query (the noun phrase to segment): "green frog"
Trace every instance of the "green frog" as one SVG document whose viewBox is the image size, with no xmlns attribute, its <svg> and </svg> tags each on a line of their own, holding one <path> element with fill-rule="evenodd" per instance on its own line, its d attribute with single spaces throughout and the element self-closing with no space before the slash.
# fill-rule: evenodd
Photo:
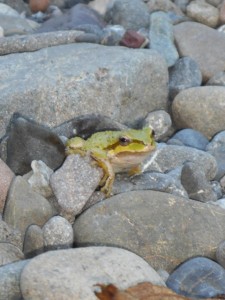
<svg viewBox="0 0 225 300">
<path fill-rule="evenodd" d="M 83 156 L 88 155 L 92 157 L 99 167 L 103 168 L 104 174 L 99 184 L 102 188 L 101 191 L 105 193 L 108 198 L 111 193 L 112 187 L 115 177 L 115 173 L 127 172 L 132 175 L 141 173 L 141 164 L 146 157 L 155 149 L 156 145 L 154 138 L 154 131 L 148 127 L 141 129 L 130 129 L 122 131 L 107 131 L 94 133 L 86 140 L 79 137 L 75 137 L 68 140 L 66 144 L 66 155 L 75 154 L 79 154 Z"/>
</svg>

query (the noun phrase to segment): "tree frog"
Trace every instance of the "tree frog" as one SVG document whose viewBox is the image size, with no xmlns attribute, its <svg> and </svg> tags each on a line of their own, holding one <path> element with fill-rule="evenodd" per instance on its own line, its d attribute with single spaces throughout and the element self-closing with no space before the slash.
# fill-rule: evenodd
<svg viewBox="0 0 225 300">
<path fill-rule="evenodd" d="M 92 157 L 99 167 L 103 168 L 104 175 L 99 184 L 101 187 L 102 185 L 101 191 L 105 193 L 108 198 L 111 193 L 112 187 L 115 177 L 115 173 L 127 172 L 131 175 L 141 173 L 141 162 L 148 156 L 150 152 L 154 150 L 156 146 L 154 139 L 154 131 L 150 128 L 147 127 L 142 129 L 130 129 L 122 131 L 107 131 L 94 133 L 86 140 L 79 137 L 75 137 L 68 140 L 66 144 L 66 155 L 75 154 L 79 154 L 83 156 L 88 154 Z"/>
</svg>

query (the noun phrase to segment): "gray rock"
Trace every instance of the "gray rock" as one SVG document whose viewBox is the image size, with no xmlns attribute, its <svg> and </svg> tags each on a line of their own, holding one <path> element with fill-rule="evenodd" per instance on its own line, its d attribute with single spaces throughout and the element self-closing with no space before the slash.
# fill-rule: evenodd
<svg viewBox="0 0 225 300">
<path fill-rule="evenodd" d="M 170 130 L 172 125 L 172 121 L 170 116 L 166 111 L 162 110 L 157 110 L 159 111 L 154 111 L 148 114 L 143 123 L 142 122 L 142 127 L 150 127 L 154 130 L 155 134 L 155 140 L 159 141 L 160 140 L 166 137 Z"/>
<path fill-rule="evenodd" d="M 224 268 L 225 268 L 225 240 L 224 240 L 220 242 L 217 248 L 216 253 L 216 259 L 219 264 Z"/>
<path fill-rule="evenodd" d="M 161 109 L 166 109 L 168 89 L 167 85 L 168 79 L 168 73 L 166 64 L 160 55 L 151 50 L 139 49 L 135 50 L 123 47 L 109 47 L 83 43 L 46 48 L 32 53 L 14 54 L 0 57 L 0 75 L 2 82 L 0 89 L 0 136 L 2 136 L 13 112 L 17 111 L 34 118 L 39 122 L 53 127 L 80 115 L 88 113 L 101 113 L 116 120 L 132 126 L 150 111 Z M 57 112 L 51 108 L 57 106 Z M 101 57 L 101 60 L 96 60 L 96 57 Z M 14 85 L 12 90 L 11 86 L 12 81 Z M 126 67 L 129 60 L 129 68 Z"/>
<path fill-rule="evenodd" d="M 137 0 L 115 0 L 110 3 L 109 3 L 105 16 L 106 21 L 109 23 L 122 25 L 124 28 L 129 29 L 137 30 L 143 27 L 149 28 L 149 14 L 147 10 L 147 6 L 141 1 Z"/>
<path fill-rule="evenodd" d="M 0 242 L 0 258 L 1 256 L 0 266 L 2 266 L 16 261 L 24 259 L 24 256 L 21 250 L 12 244 L 4 242 Z"/>
<path fill-rule="evenodd" d="M 31 258 L 44 252 L 44 243 L 43 232 L 41 228 L 39 226 L 35 225 L 30 225 L 27 229 L 24 238 L 24 244 L 23 251 L 26 257 L 27 258 Z"/>
<path fill-rule="evenodd" d="M 22 250 L 23 244 L 22 235 L 21 237 L 21 232 L 17 229 L 15 229 L 10 226 L 5 222 L 4 222 L 1 217 L 0 222 L 0 241 L 3 242 L 10 243 L 14 245 L 20 249 Z"/>
<path fill-rule="evenodd" d="M 188 56 L 195 60 L 198 64 L 200 68 L 203 78 L 203 82 L 207 81 L 214 75 L 221 71 L 224 71 L 225 54 L 223 50 L 225 47 L 225 35 L 221 32 L 219 32 L 205 25 L 195 22 L 184 22 L 174 26 L 174 32 L 175 40 L 177 47 L 179 53 L 181 57 Z"/>
<path fill-rule="evenodd" d="M 197 298 L 214 298 L 225 293 L 225 270 L 220 265 L 209 259 L 205 257 L 195 257 L 185 262 L 181 265 L 171 274 L 166 282 L 167 286 L 173 290 L 177 293 L 188 297 Z"/>
<path fill-rule="evenodd" d="M 59 167 L 62 163 L 65 157 L 65 148 L 59 137 L 55 134 L 48 128 L 36 123 L 30 119 L 24 117 L 18 114 L 14 114 L 8 133 L 9 137 L 7 141 L 7 163 L 10 168 L 17 174 L 21 175 L 26 173 L 31 170 L 31 162 L 34 160 L 41 160 L 48 165 L 49 168 L 55 169 Z"/>
<path fill-rule="evenodd" d="M 173 25 L 171 24 L 169 19 L 166 13 L 162 12 L 158 11 L 160 12 L 155 12 L 151 14 L 150 19 L 150 48 L 155 50 L 162 55 L 165 59 L 167 63 L 168 67 L 169 67 L 173 66 L 179 57 L 179 55 L 173 42 L 174 39 L 173 34 Z"/>
<path fill-rule="evenodd" d="M 200 132 L 192 129 L 191 128 L 187 128 L 179 131 L 175 133 L 169 141 L 171 142 L 172 139 L 175 139 L 180 141 L 183 145 L 195 148 L 204 151 L 209 142 L 207 138 Z"/>
<path fill-rule="evenodd" d="M 45 249 L 49 250 L 53 250 L 71 248 L 73 243 L 73 230 L 71 224 L 65 219 L 60 216 L 54 216 L 46 222 L 42 229 L 43 233 Z"/>
<path fill-rule="evenodd" d="M 196 87 L 181 91 L 175 98 L 172 104 L 172 112 L 175 125 L 178 129 L 185 128 L 191 128 L 201 132 L 203 134 L 209 139 L 217 133 L 225 128 L 225 122 L 224 115 L 223 111 L 225 103 L 225 88 L 221 86 L 203 86 L 201 87 Z"/>
<path fill-rule="evenodd" d="M 181 178 L 181 183 L 184 188 L 187 192 L 190 199 L 197 200 L 203 202 L 215 201 L 217 200 L 217 196 L 213 189 L 211 184 L 210 183 L 206 178 L 204 171 L 203 171 L 197 167 L 193 163 L 187 162 L 189 163 L 185 163 L 182 169 Z"/>
<path fill-rule="evenodd" d="M 212 155 L 216 159 L 217 163 L 218 169 L 215 179 L 219 180 L 220 179 L 225 175 L 225 131 L 223 131 L 215 135 L 208 145 L 206 149 L 206 151 Z"/>
<path fill-rule="evenodd" d="M 71 222 L 73 222 L 75 216 L 79 214 L 91 195 L 97 187 L 100 181 L 103 174 L 101 169 L 91 165 L 91 161 L 90 157 L 82 157 L 79 155 L 69 155 L 66 159 L 62 167 L 55 172 L 50 179 L 50 184 L 57 199 L 58 208 L 60 215 L 64 217 Z"/>
<path fill-rule="evenodd" d="M 14 9 L 7 5 L 3 3 L 0 3 L 0 15 L 6 15 L 10 16 L 19 17 L 19 13 Z"/>
<path fill-rule="evenodd" d="M 183 57 L 178 60 L 177 61 L 173 67 L 169 70 L 169 90 L 170 100 L 173 100 L 176 95 L 181 91 L 191 87 L 200 86 L 202 81 L 202 75 L 200 69 L 198 65 L 192 58 L 188 57 Z"/>
<path fill-rule="evenodd" d="M 15 175 L 14 174 L 10 169 L 4 162 L 4 161 L 0 159 L 0 192 L 1 190 L 0 197 L 0 213 L 2 213 L 4 209 L 5 204 L 9 188 L 12 180 Z"/>
<path fill-rule="evenodd" d="M 180 146 L 172 145 L 161 146 L 158 144 L 156 151 L 148 157 L 149 158 L 145 161 L 143 169 L 146 171 L 155 171 L 163 173 L 171 170 L 175 168 L 183 165 L 187 161 L 192 162 L 197 166 L 195 167 L 202 170 L 205 174 L 208 180 L 212 180 L 215 176 L 217 171 L 217 164 L 215 158 L 210 154 L 203 151 L 188 147 L 184 146 Z"/>
<path fill-rule="evenodd" d="M 28 183 L 21 177 L 17 176 L 13 181 L 8 196 L 6 205 L 3 216 L 3 220 L 12 226 L 13 228 L 21 230 L 23 237 L 26 230 L 29 225 L 34 224 L 41 226 L 51 217 L 53 216 L 53 210 L 47 200 L 40 195 L 32 191 Z"/>
<path fill-rule="evenodd" d="M 214 202 L 211 203 L 214 205 L 216 205 L 222 208 L 223 209 L 225 209 L 225 198 L 221 198 L 223 199 L 220 199 Z"/>
<path fill-rule="evenodd" d="M 85 211 L 75 220 L 74 226 L 74 241 L 78 246 L 87 245 L 112 245 L 125 248 L 138 254 L 146 260 L 154 269 L 164 269 L 169 272 L 182 262 L 191 256 L 202 255 L 213 258 L 215 257 L 215 250 L 218 244 L 224 237 L 225 215 L 225 210 L 210 204 L 189 200 L 166 193 L 151 191 L 132 191 L 134 192 L 124 193 L 98 203 Z"/>
<path fill-rule="evenodd" d="M 160 285 L 164 285 L 163 281 L 155 271 L 141 258 L 135 254 L 123 249 L 108 247 L 87 247 L 83 248 L 71 249 L 55 251 L 50 251 L 35 258 L 25 267 L 21 275 L 21 287 L 22 295 L 25 300 L 40 299 L 48 298 L 50 300 L 72 299 L 87 300 L 91 300 L 96 299 L 94 292 L 96 284 L 113 284 L 122 289 L 126 288 L 140 282 L 147 281 Z"/>
<path fill-rule="evenodd" d="M 0 22 L 0 26 L 3 28 L 4 32 L 4 36 L 9 36 L 19 34 L 17 35 L 22 35 L 30 33 L 34 32 L 33 31 L 33 29 L 26 20 L 20 17 L 11 16 L 7 15 L 1 15 Z"/>
<path fill-rule="evenodd" d="M 1 0 L 1 3 L 3 3 L 9 6 L 14 9 L 18 12 L 21 13 L 25 11 L 26 12 L 28 12 L 29 11 L 27 3 L 26 5 L 23 0 L 16 0 L 18 1 L 12 0 Z"/>
<path fill-rule="evenodd" d="M 18 299 L 22 299 L 22 296 L 20 288 L 20 275 L 23 269 L 29 261 L 30 260 L 22 260 L 24 261 L 20 261 L 8 264 L 0 267 L 0 299 L 5 299 L 9 300 Z"/>
<path fill-rule="evenodd" d="M 219 72 L 209 79 L 209 80 L 206 84 L 206 85 L 210 85 L 225 86 L 225 72 Z"/>
</svg>

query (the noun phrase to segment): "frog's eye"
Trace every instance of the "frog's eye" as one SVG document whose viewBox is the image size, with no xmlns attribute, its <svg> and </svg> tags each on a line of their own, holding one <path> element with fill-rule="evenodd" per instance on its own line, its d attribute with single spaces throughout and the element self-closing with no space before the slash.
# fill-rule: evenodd
<svg viewBox="0 0 225 300">
<path fill-rule="evenodd" d="M 155 137 L 155 130 L 152 129 L 152 137 Z"/>
<path fill-rule="evenodd" d="M 119 144 L 122 146 L 128 146 L 126 145 L 130 144 L 131 140 L 127 137 L 123 136 L 119 138 Z"/>
</svg>

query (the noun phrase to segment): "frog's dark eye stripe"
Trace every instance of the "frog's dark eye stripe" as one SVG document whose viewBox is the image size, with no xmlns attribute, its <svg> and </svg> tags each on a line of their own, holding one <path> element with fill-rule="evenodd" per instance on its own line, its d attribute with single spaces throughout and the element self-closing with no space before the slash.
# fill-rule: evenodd
<svg viewBox="0 0 225 300">
<path fill-rule="evenodd" d="M 155 137 L 155 130 L 152 129 L 152 137 Z"/>
<path fill-rule="evenodd" d="M 128 138 L 124 136 L 121 136 L 119 139 L 119 144 L 122 146 L 128 146 L 126 145 L 130 144 L 131 140 Z"/>
</svg>

